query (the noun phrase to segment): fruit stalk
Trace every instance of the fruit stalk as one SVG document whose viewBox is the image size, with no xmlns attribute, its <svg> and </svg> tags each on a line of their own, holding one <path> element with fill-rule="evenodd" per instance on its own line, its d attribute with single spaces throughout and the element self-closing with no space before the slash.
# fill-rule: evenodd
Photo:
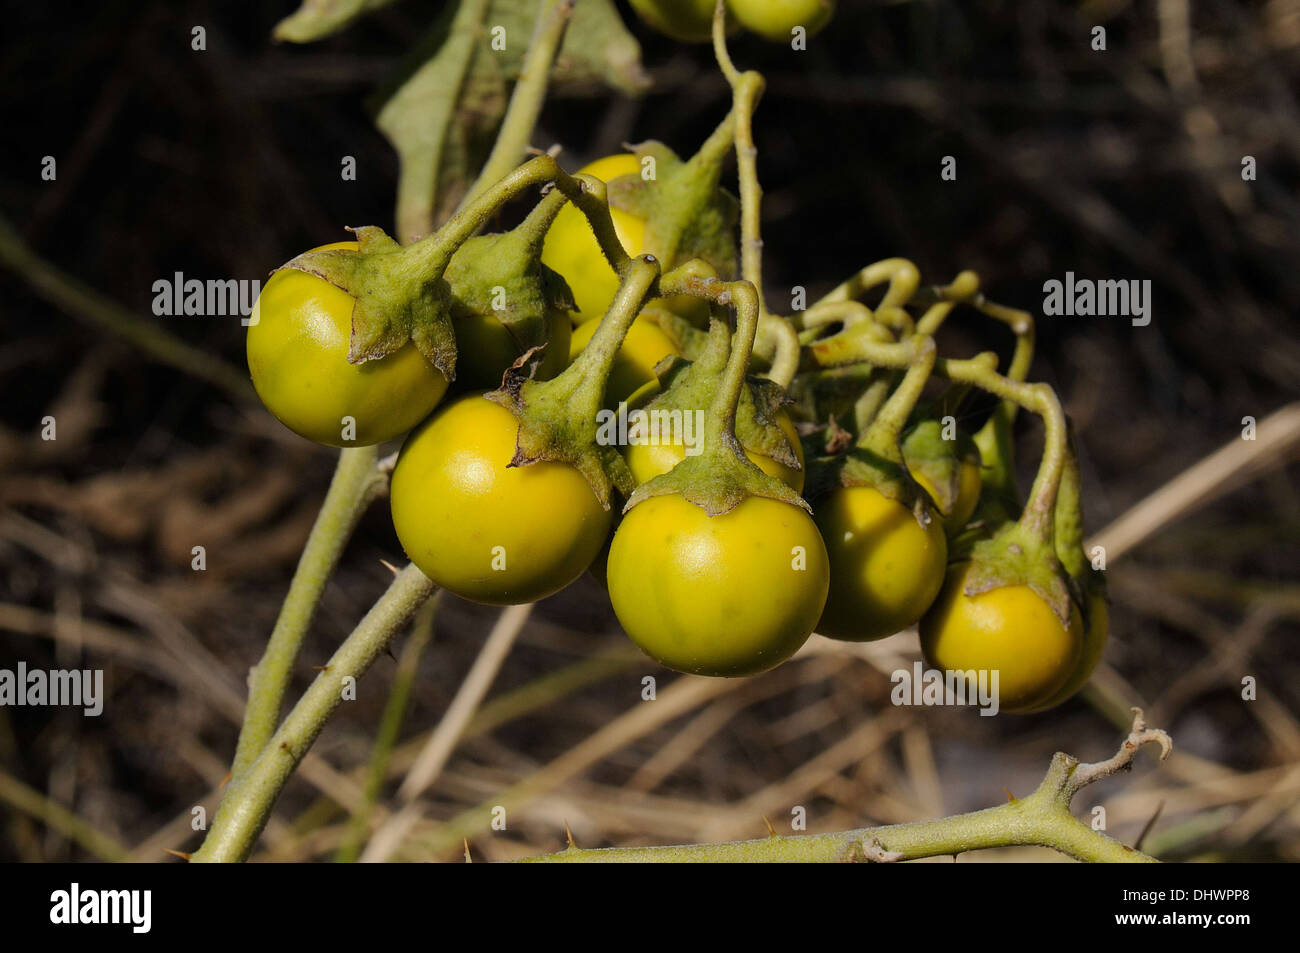
<svg viewBox="0 0 1300 953">
<path fill-rule="evenodd" d="M 1050 386 L 1041 383 L 1033 384 L 1012 380 L 993 370 L 996 359 L 991 355 L 982 355 L 978 358 L 962 360 L 946 359 L 939 362 L 938 370 L 951 380 L 969 383 L 1041 416 L 1045 424 L 1044 452 L 1026 505 L 1019 523 L 1036 538 L 1050 545 L 1053 537 L 1053 517 L 1057 494 L 1068 450 L 1067 427 L 1065 416 L 1058 399 Z"/>
</svg>

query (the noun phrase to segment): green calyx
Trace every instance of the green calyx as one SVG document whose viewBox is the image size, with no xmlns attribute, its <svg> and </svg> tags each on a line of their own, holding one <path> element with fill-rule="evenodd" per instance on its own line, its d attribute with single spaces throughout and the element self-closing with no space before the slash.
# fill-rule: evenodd
<svg viewBox="0 0 1300 953">
<path fill-rule="evenodd" d="M 748 497 L 761 497 L 786 502 L 812 512 L 807 503 L 785 483 L 764 473 L 747 458 L 736 434 L 737 410 L 749 388 L 746 374 L 759 322 L 759 299 L 752 284 L 739 280 L 719 289 L 711 286 L 711 300 L 721 306 L 734 306 L 736 314 L 736 331 L 727 342 L 724 322 L 713 322 L 707 351 L 696 364 L 716 368 L 725 342 L 729 349 L 720 373 L 712 373 L 716 382 L 707 410 L 701 452 L 686 456 L 675 468 L 640 485 L 629 498 L 625 512 L 644 500 L 656 496 L 677 495 L 702 508 L 711 517 L 728 513 Z M 694 370 L 702 375 L 702 367 Z"/>
<path fill-rule="evenodd" d="M 509 466 L 523 466 L 544 461 L 569 463 L 583 474 L 603 507 L 609 510 L 614 489 L 626 496 L 635 488 L 635 480 L 617 447 L 602 445 L 598 440 L 599 423 L 595 412 L 579 408 L 584 406 L 583 395 L 591 390 L 594 381 L 603 391 L 604 378 L 585 373 L 571 374 L 577 363 L 550 382 L 531 379 L 529 365 L 534 354 L 530 351 L 505 373 L 501 389 L 484 395 L 514 413 L 519 421 L 516 450 Z"/>
<path fill-rule="evenodd" d="M 447 262 L 422 243 L 403 247 L 378 227 L 367 226 L 353 229 L 359 249 L 322 249 L 302 254 L 280 267 L 312 273 L 355 298 L 348 361 L 354 365 L 383 358 L 410 342 L 449 380 L 454 380 L 457 350 L 452 320 L 452 295 L 443 274 Z"/>
<path fill-rule="evenodd" d="M 950 513 L 957 502 L 962 465 L 969 463 L 980 464 L 979 450 L 970 435 L 954 428 L 952 439 L 945 439 L 943 422 L 935 419 L 925 419 L 912 426 L 903 436 L 901 447 L 908 471 L 923 476 L 934 489 L 935 502 L 942 513 Z"/>
<path fill-rule="evenodd" d="M 697 155 L 684 162 L 665 144 L 653 140 L 632 147 L 646 172 L 618 177 L 607 184 L 609 204 L 645 220 L 645 248 L 661 260 L 666 271 L 697 257 L 708 264 L 720 279 L 730 280 L 738 271 L 734 234 L 738 216 L 738 201 L 718 186 L 731 145 L 731 125 L 730 117 L 706 142 Z"/>
<path fill-rule="evenodd" d="M 1000 587 L 1026 585 L 1047 604 L 1065 627 L 1070 625 L 1072 604 L 1082 610 L 1082 603 L 1049 542 L 1045 543 L 1019 522 L 1008 522 L 987 538 L 974 543 L 970 553 L 971 566 L 966 575 L 964 591 L 967 596 L 974 596 Z"/>
<path fill-rule="evenodd" d="M 454 322 L 479 317 L 488 317 L 502 325 L 514 341 L 519 354 L 548 346 L 548 331 L 557 313 L 573 311 L 575 307 L 571 291 L 561 276 L 540 262 L 541 245 L 547 229 L 567 200 L 558 190 L 552 190 L 517 228 L 505 233 L 476 236 L 469 239 L 455 251 L 444 273 L 451 293 L 451 315 Z"/>
<path fill-rule="evenodd" d="M 888 499 L 896 501 L 911 512 L 920 526 L 925 527 L 938 516 L 925 489 L 916 482 L 905 465 L 861 443 L 840 454 L 817 458 L 810 466 L 810 473 L 815 474 L 813 482 L 818 488 L 817 496 L 827 494 L 837 488 L 860 487 L 871 487 Z"/>
<path fill-rule="evenodd" d="M 629 262 L 616 297 L 593 338 L 574 363 L 551 381 L 538 381 L 532 377 L 531 352 L 521 357 L 504 375 L 501 389 L 484 395 L 512 412 L 519 420 L 516 447 L 510 466 L 524 466 L 543 461 L 568 463 L 583 474 L 603 507 L 609 510 L 614 489 L 629 496 L 636 483 L 617 445 L 600 441 L 603 396 L 615 355 L 660 273 L 654 256 L 644 255 Z"/>
<path fill-rule="evenodd" d="M 656 371 L 661 391 L 643 408 L 647 411 L 693 411 L 709 407 L 719 379 L 725 371 L 730 350 L 730 333 L 725 322 L 715 317 L 711 319 L 709 332 L 705 337 L 705 344 L 693 361 L 669 357 Z M 780 410 L 791 402 L 780 386 L 767 379 L 747 377 L 736 408 L 735 435 L 741 447 L 746 451 L 770 458 L 792 469 L 802 469 L 798 458 L 786 435 L 777 422 Z"/>
<path fill-rule="evenodd" d="M 647 498 L 675 494 L 700 507 L 711 517 L 728 513 L 748 497 L 763 497 L 790 503 L 811 513 L 811 508 L 802 497 L 782 481 L 763 472 L 748 459 L 734 435 L 722 433 L 705 436 L 702 453 L 686 457 L 671 470 L 638 486 L 630 496 L 624 513 Z"/>
</svg>

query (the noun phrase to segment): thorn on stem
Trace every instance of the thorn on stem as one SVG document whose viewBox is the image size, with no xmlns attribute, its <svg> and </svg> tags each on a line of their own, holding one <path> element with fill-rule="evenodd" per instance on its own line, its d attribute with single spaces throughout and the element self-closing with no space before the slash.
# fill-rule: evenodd
<svg viewBox="0 0 1300 953">
<path fill-rule="evenodd" d="M 564 825 L 568 848 L 569 849 L 575 850 L 579 849 L 570 826 L 566 819 Z"/>
<path fill-rule="evenodd" d="M 773 825 L 768 817 L 765 814 L 762 818 L 767 828 L 768 832 L 770 838 L 775 838 L 779 836 Z"/>
<path fill-rule="evenodd" d="M 190 860 L 192 854 L 167 848 L 163 848 L 164 852 L 179 858 L 187 862 Z"/>
<path fill-rule="evenodd" d="M 1158 804 L 1153 814 L 1144 826 L 1135 843 L 1134 848 L 1137 850 L 1142 850 L 1144 842 L 1160 816 L 1166 801 L 1162 800 Z"/>
<path fill-rule="evenodd" d="M 391 563 L 386 560 L 380 559 L 380 563 L 388 569 L 395 577 L 400 574 L 400 570 Z"/>
</svg>

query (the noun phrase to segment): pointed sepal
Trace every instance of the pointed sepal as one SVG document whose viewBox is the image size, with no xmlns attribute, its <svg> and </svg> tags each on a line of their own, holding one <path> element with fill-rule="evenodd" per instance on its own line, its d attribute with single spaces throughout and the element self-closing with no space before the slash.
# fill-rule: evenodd
<svg viewBox="0 0 1300 953">
<path fill-rule="evenodd" d="M 376 226 L 354 228 L 358 249 L 320 249 L 301 254 L 281 267 L 316 275 L 354 298 L 348 361 L 354 364 L 384 358 L 410 343 L 449 380 L 455 379 L 456 348 L 448 287 L 440 272 L 430 276 L 427 257 L 418 246 L 401 246 Z"/>
</svg>

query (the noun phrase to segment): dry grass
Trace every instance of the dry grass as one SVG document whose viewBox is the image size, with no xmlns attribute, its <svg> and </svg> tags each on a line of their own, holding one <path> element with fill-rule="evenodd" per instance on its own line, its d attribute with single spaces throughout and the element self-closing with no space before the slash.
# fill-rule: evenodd
<svg viewBox="0 0 1300 953">
<path fill-rule="evenodd" d="M 1076 4 L 898 4 L 846 13 L 829 58 L 810 73 L 755 45 L 744 50 L 772 80 L 759 122 L 774 296 L 795 284 L 828 287 L 866 261 L 905 252 L 935 281 L 975 266 L 997 299 L 1033 308 L 1042 278 L 1066 271 L 1156 280 L 1159 312 L 1151 328 L 1044 323 L 1036 375 L 1057 385 L 1079 431 L 1090 522 L 1108 553 L 1113 642 L 1085 695 L 1046 715 L 987 719 L 968 711 L 892 707 L 888 674 L 917 657 L 914 633 L 859 647 L 815 638 L 796 661 L 752 680 L 681 679 L 642 659 L 620 634 L 600 585 L 587 578 L 525 616 L 446 600 L 420 662 L 411 709 L 387 767 L 368 855 L 456 861 L 467 837 L 475 859 L 503 860 L 562 847 L 566 822 L 583 846 L 718 840 L 789 830 L 794 808 L 804 808 L 809 832 L 906 821 L 985 806 L 1033 788 L 1057 748 L 1088 759 L 1108 754 L 1135 703 L 1175 738 L 1174 758 L 1089 790 L 1076 809 L 1106 808 L 1110 832 L 1132 844 L 1159 813 L 1142 846 L 1166 859 L 1296 859 L 1300 851 L 1300 673 L 1294 648 L 1300 607 L 1296 381 L 1300 371 L 1294 185 L 1300 175 L 1300 112 L 1292 95 L 1300 45 L 1300 3 L 1104 5 L 1094 15 L 1110 25 L 1114 54 L 1098 61 L 1072 44 Z M 5 273 L 8 314 L 0 375 L 0 666 L 103 667 L 110 697 L 98 720 L 63 711 L 0 708 L 0 860 L 46 861 L 118 856 L 157 862 L 196 845 L 191 809 L 213 810 L 233 749 L 248 667 L 257 659 L 329 476 L 330 456 L 291 437 L 259 409 L 151 362 Z M 416 15 L 397 4 L 354 38 L 319 50 L 266 52 L 266 24 L 215 22 L 210 74 L 165 48 L 185 12 L 129 16 L 109 4 L 77 45 L 32 42 L 4 60 L 11 92 L 36 57 L 57 55 L 66 66 L 27 94 L 69 121 L 52 143 L 45 111 L 16 102 L 11 127 L 37 150 L 75 155 L 57 189 L 35 189 L 29 171 L 5 180 L 0 207 L 41 254 L 138 312 L 151 279 L 176 267 L 250 276 L 391 202 L 390 160 L 354 108 Z M 325 732 L 281 800 L 255 860 L 328 860 L 347 837 L 396 663 L 382 659 Z M 548 112 L 538 137 L 583 154 L 651 135 L 685 147 L 716 119 L 723 91 L 703 58 L 649 43 L 661 95 L 643 104 L 589 102 Z M 399 551 L 382 502 L 369 513 L 325 599 L 297 670 L 298 690 L 381 591 Z M 318 139 L 358 153 L 369 178 L 349 193 L 312 164 Z M 237 365 L 239 329 L 186 326 L 177 335 Z M 929 170 L 945 152 L 960 153 L 963 189 L 937 190 Z M 961 863 L 1059 859 L 1028 848 L 959 857 Z M 942 346 L 955 352 L 989 345 L 983 329 L 958 329 Z M 844 132 L 846 149 L 809 157 L 828 127 Z M 1260 181 L 1246 186 L 1237 172 L 1242 154 L 1258 158 Z M 56 414 L 60 439 L 40 441 L 35 421 Z M 1256 442 L 1238 439 L 1243 415 L 1261 421 Z M 190 549 L 207 547 L 208 570 L 190 571 Z M 507 830 L 488 827 L 493 805 L 507 806 Z M 1241 700 L 1242 677 L 1258 679 L 1257 700 Z M 74 73 L 106 77 L 95 91 L 74 83 Z M 657 678 L 657 701 L 642 701 L 643 677 Z"/>
</svg>

